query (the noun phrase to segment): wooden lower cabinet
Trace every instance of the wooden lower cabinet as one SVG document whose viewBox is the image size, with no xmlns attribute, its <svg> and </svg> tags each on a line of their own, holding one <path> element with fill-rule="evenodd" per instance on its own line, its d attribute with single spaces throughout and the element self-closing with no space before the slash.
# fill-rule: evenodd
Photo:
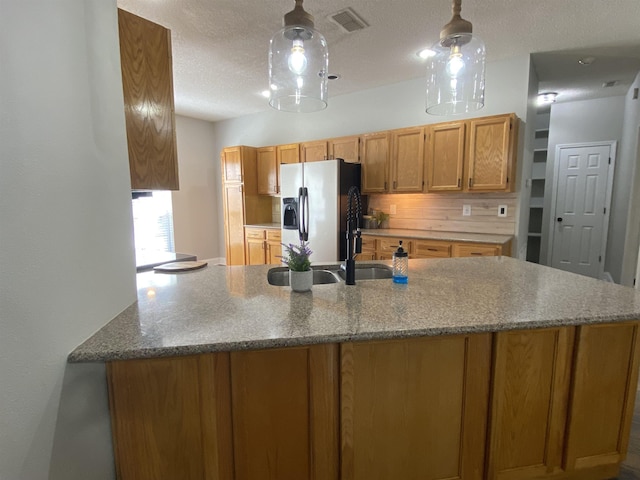
<svg viewBox="0 0 640 480">
<path fill-rule="evenodd" d="M 404 479 L 442 480 L 447 479 L 482 480 L 485 448 L 486 414 L 489 395 L 489 369 L 491 357 L 491 334 L 468 336 L 435 337 L 377 342 L 349 343 L 341 345 L 341 480 Z"/>
<path fill-rule="evenodd" d="M 449 241 L 381 236 L 363 235 L 363 255 L 358 258 L 373 260 L 391 260 L 393 254 L 397 249 L 400 240 L 403 240 L 403 249 L 409 253 L 409 258 L 439 258 L 485 256 L 509 256 L 511 252 L 511 241 L 504 244 L 490 244 L 470 242 L 453 242 Z M 369 258 L 372 251 L 374 254 L 373 258 Z M 364 248 L 367 241 L 368 247 Z"/>
<path fill-rule="evenodd" d="M 323 480 L 415 479 L 436 480 L 602 480 L 616 476 L 627 449 L 638 378 L 638 322 L 489 333 L 319 345 L 266 350 L 225 352 L 171 358 L 111 361 L 107 369 L 116 469 L 118 479 L 181 480 Z"/>
<path fill-rule="evenodd" d="M 280 264 L 282 254 L 281 237 L 281 233 L 279 229 L 268 229 L 245 227 L 245 253 L 246 265 Z"/>
<path fill-rule="evenodd" d="M 615 477 L 626 454 L 638 379 L 638 322 L 496 333 L 494 343 L 494 355 L 487 469 L 487 480 L 556 479 L 589 480 Z"/>
</svg>

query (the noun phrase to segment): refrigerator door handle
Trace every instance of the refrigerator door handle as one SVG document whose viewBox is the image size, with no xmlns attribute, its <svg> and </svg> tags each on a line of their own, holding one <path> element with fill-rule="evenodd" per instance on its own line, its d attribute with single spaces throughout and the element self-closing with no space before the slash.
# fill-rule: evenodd
<svg viewBox="0 0 640 480">
<path fill-rule="evenodd" d="M 298 226 L 299 240 L 302 241 L 304 240 L 304 222 L 305 224 L 304 215 L 304 195 L 303 188 L 299 186 L 298 197 Z"/>
<path fill-rule="evenodd" d="M 309 236 L 309 201 L 308 188 L 304 186 L 303 190 L 304 194 L 304 236 L 303 240 L 308 242 Z"/>
</svg>

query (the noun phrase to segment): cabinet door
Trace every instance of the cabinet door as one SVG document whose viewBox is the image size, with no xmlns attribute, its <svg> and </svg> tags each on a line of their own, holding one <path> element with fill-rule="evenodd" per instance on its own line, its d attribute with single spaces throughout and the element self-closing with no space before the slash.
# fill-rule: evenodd
<svg viewBox="0 0 640 480">
<path fill-rule="evenodd" d="M 391 161 L 391 176 L 392 180 L 391 191 L 395 193 L 399 193 L 422 192 L 423 188 L 424 162 L 424 143 L 425 137 L 424 128 L 409 128 L 391 131 L 392 142 Z"/>
<path fill-rule="evenodd" d="M 361 158 L 362 168 L 362 193 L 386 193 L 388 189 L 390 138 L 388 132 L 384 132 L 361 136 L 361 142 L 362 154 Z"/>
<path fill-rule="evenodd" d="M 276 156 L 276 151 L 275 147 L 265 147 L 257 149 L 257 186 L 258 194 L 275 195 L 279 193 L 278 186 L 279 188 L 278 178 L 279 174 Z"/>
<path fill-rule="evenodd" d="M 429 127 L 427 155 L 426 162 L 427 191 L 431 192 L 444 191 L 461 191 L 462 187 L 464 156 L 465 134 L 465 122 L 453 122 L 451 123 L 437 124 Z"/>
<path fill-rule="evenodd" d="M 470 120 L 468 124 L 469 126 L 467 190 L 472 191 L 506 191 L 510 189 L 510 180 L 513 175 L 512 166 L 515 155 L 514 149 L 515 137 L 513 128 L 514 120 L 512 115 L 499 115 L 501 116 L 486 117 Z"/>
<path fill-rule="evenodd" d="M 233 479 L 233 463 L 228 352 L 194 356 L 108 362 L 107 370 L 112 431 L 117 478 L 122 480 L 141 479 Z"/>
<path fill-rule="evenodd" d="M 235 465 L 235 480 L 334 480 L 338 478 L 338 421 L 338 346 L 325 344 L 306 347 L 257 351 L 239 351 L 230 353 L 231 370 L 233 445 Z"/>
<path fill-rule="evenodd" d="M 261 229 L 245 228 L 245 261 L 247 265 L 264 265 L 266 261 L 265 231 Z"/>
<path fill-rule="evenodd" d="M 276 150 L 277 158 L 278 165 L 283 164 L 300 163 L 300 155 L 299 144 L 289 144 L 285 145 L 280 145 L 276 146 Z"/>
<path fill-rule="evenodd" d="M 575 330 L 572 326 L 563 328 L 502 332 L 495 334 L 493 378 L 490 413 L 489 448 L 487 471 L 487 480 L 513 480 L 536 479 L 561 471 L 565 423 L 569 391 L 570 371 Z M 584 421 L 594 421 L 591 416 Z"/>
<path fill-rule="evenodd" d="M 223 196 L 225 227 L 226 253 L 226 261 L 227 265 L 245 265 L 244 234 L 244 197 L 241 184 L 223 184 Z"/>
<path fill-rule="evenodd" d="M 578 328 L 572 393 L 567 430 L 566 461 L 568 470 L 619 464 L 626 456 L 637 385 L 638 371 L 638 323 L 629 323 L 582 326 Z"/>
<path fill-rule="evenodd" d="M 457 243 L 453 245 L 452 257 L 463 257 L 486 256 L 497 256 L 501 255 L 501 246 L 497 245 L 470 243 Z"/>
<path fill-rule="evenodd" d="M 268 264 L 282 264 L 282 259 L 281 230 L 266 230 L 267 238 L 267 250 L 266 259 Z"/>
<path fill-rule="evenodd" d="M 414 339 L 341 344 L 341 471 L 343 480 L 406 479 L 442 480 L 447 479 L 482 480 L 483 473 L 491 352 L 491 334 L 468 336 L 430 337 Z"/>
<path fill-rule="evenodd" d="M 242 182 L 243 179 L 242 174 L 242 147 L 227 147 L 222 150 L 221 155 L 222 172 L 223 176 L 223 182 Z"/>
<path fill-rule="evenodd" d="M 178 165 L 175 135 L 174 102 L 171 41 L 170 30 L 118 8 L 121 67 L 126 127 L 132 189 L 179 190 Z M 140 108 L 140 105 L 153 105 L 153 108 Z"/>
<path fill-rule="evenodd" d="M 360 154 L 359 150 L 360 140 L 360 136 L 349 136 L 329 140 L 329 158 L 334 159 L 341 158 L 345 160 L 345 162 L 352 163 L 360 163 Z"/>
<path fill-rule="evenodd" d="M 309 162 L 326 160 L 328 157 L 328 149 L 327 142 L 323 140 L 324 141 L 306 142 L 300 144 L 300 156 L 302 162 Z"/>
</svg>

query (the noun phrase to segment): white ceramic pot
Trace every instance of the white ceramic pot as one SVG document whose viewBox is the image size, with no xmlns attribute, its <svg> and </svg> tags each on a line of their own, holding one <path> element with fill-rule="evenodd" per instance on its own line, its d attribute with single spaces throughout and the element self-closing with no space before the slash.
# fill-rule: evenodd
<svg viewBox="0 0 640 480">
<path fill-rule="evenodd" d="M 306 271 L 295 271 L 289 270 L 289 283 L 293 291 L 300 292 L 306 292 L 311 290 L 313 283 L 313 272 L 311 269 Z"/>
</svg>

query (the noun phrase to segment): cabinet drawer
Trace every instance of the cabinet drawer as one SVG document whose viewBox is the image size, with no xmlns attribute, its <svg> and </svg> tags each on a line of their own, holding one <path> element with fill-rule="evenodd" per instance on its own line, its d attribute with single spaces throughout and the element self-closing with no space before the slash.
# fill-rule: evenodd
<svg viewBox="0 0 640 480">
<path fill-rule="evenodd" d="M 451 256 L 452 245 L 448 242 L 428 241 L 418 240 L 414 242 L 413 249 L 413 253 L 417 256 L 425 258 L 433 257 L 444 258 L 452 257 Z"/>
<path fill-rule="evenodd" d="M 375 251 L 376 247 L 376 239 L 372 237 L 366 236 L 362 236 L 362 250 L 365 251 Z"/>
<path fill-rule="evenodd" d="M 245 236 L 246 238 L 257 239 L 264 239 L 265 237 L 265 230 L 261 229 L 256 229 L 249 228 L 245 229 Z"/>
<path fill-rule="evenodd" d="M 266 237 L 268 241 L 275 241 L 280 242 L 281 240 L 281 232 L 278 228 L 278 230 L 274 229 L 267 229 L 266 232 Z"/>
<path fill-rule="evenodd" d="M 454 244 L 453 249 L 453 257 L 489 256 L 496 256 L 500 255 L 501 247 L 497 245 L 477 244 L 469 243 L 467 244 Z"/>
<path fill-rule="evenodd" d="M 382 253 L 392 253 L 396 251 L 399 245 L 399 242 L 402 241 L 403 249 L 408 253 L 412 253 L 411 248 L 412 244 L 411 240 L 400 238 L 396 238 L 391 237 L 387 238 L 378 238 L 378 251 Z"/>
</svg>

